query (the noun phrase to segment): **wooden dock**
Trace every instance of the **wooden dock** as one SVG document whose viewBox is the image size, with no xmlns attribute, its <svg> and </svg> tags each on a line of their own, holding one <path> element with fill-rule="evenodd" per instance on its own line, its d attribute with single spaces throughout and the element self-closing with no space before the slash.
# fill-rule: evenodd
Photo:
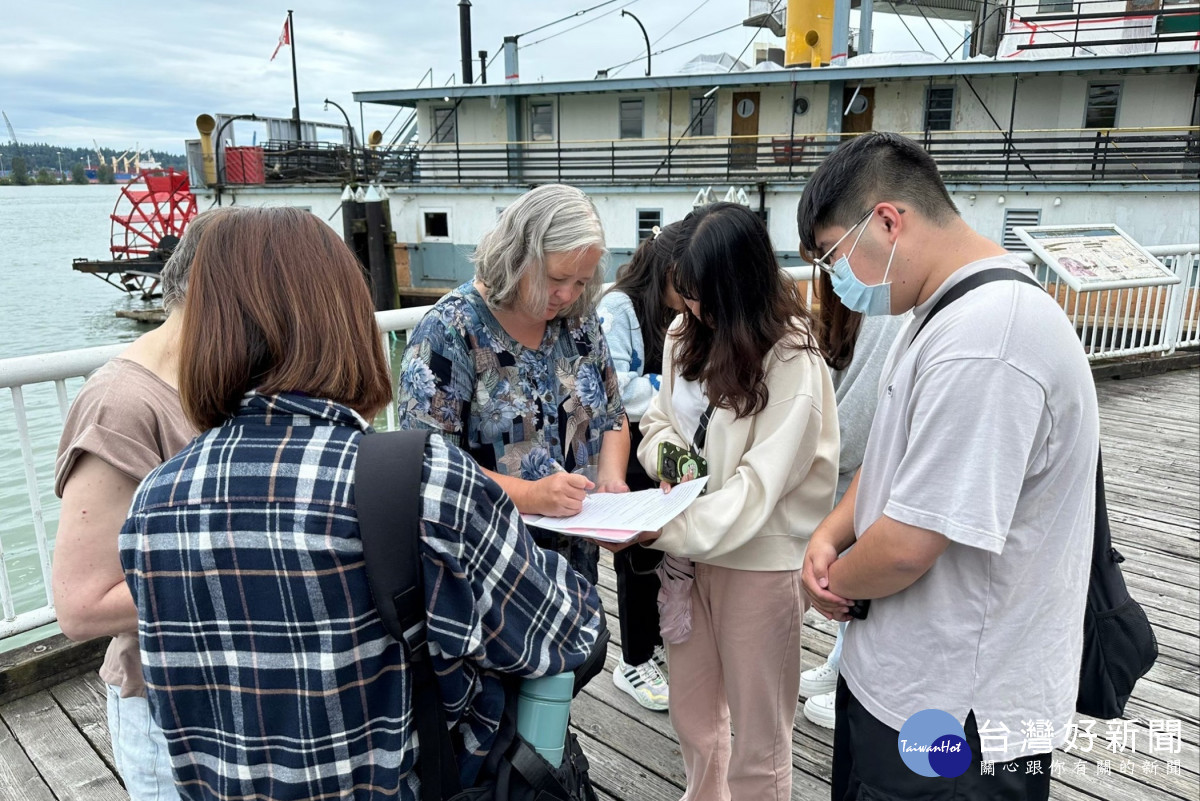
<svg viewBox="0 0 1200 801">
<path fill-rule="evenodd" d="M 1081 737 L 1072 752 L 1056 751 L 1052 798 L 1064 801 L 1162 801 L 1200 798 L 1200 410 L 1200 370 L 1184 370 L 1158 376 L 1098 383 L 1109 507 L 1116 544 L 1127 559 L 1123 567 L 1131 592 L 1143 603 L 1158 635 L 1161 657 L 1148 676 L 1141 680 L 1127 710 L 1128 723 L 1095 723 L 1090 744 Z M 127 798 L 114 771 L 105 718 L 104 689 L 93 672 L 0 706 L 0 801 L 107 801 Z M 575 723 L 602 798 L 608 801 L 677 801 L 685 779 L 676 740 L 666 714 L 646 712 L 613 686 L 607 673 L 594 680 L 574 706 Z M 832 733 L 806 722 L 798 706 L 793 740 L 794 800 L 823 801 L 828 798 Z M 804 640 L 805 668 L 817 665 L 832 646 L 834 625 L 810 614 Z M 610 560 L 603 560 L 600 593 L 615 623 L 615 582 Z M 607 658 L 610 672 L 619 654 L 615 644 Z"/>
</svg>

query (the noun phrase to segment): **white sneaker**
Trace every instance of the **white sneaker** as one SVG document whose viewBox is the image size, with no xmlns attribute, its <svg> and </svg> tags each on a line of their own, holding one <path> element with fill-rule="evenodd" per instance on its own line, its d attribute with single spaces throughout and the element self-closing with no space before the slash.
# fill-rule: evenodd
<svg viewBox="0 0 1200 801">
<path fill-rule="evenodd" d="M 832 665 L 827 661 L 818 667 L 801 672 L 800 695 L 807 698 L 811 698 L 835 691 L 839 674 L 838 668 Z"/>
<path fill-rule="evenodd" d="M 660 644 L 655 647 L 652 654 L 652 660 L 659 670 L 665 681 L 669 682 L 669 671 L 667 658 L 667 654 L 665 650 L 665 646 Z"/>
<path fill-rule="evenodd" d="M 835 711 L 835 700 L 836 692 L 830 692 L 811 697 L 806 700 L 803 707 L 804 716 L 811 722 L 826 729 L 834 729 L 836 716 Z"/>
<path fill-rule="evenodd" d="M 665 711 L 669 706 L 668 684 L 653 659 L 637 666 L 628 666 L 623 659 L 619 659 L 613 674 L 614 685 L 630 695 L 642 706 L 652 711 Z"/>
</svg>

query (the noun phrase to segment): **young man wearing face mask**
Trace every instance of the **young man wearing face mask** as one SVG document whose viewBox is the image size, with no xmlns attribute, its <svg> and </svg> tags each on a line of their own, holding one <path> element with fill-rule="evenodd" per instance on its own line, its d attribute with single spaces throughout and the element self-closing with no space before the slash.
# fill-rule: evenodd
<svg viewBox="0 0 1200 801">
<path fill-rule="evenodd" d="M 1028 266 L 961 220 L 930 157 L 916 144 L 895 134 L 875 133 L 851 139 L 831 155 L 809 181 L 798 207 L 799 236 L 848 308 L 871 315 L 914 313 L 896 340 L 883 371 L 878 405 L 860 472 L 842 500 L 811 537 L 803 571 L 804 588 L 819 612 L 845 621 L 854 602 L 871 601 L 865 618 L 847 629 L 837 693 L 832 799 L 1048 799 L 1051 750 L 1063 743 L 1074 714 L 1094 519 L 1094 486 L 1099 426 L 1094 386 L 1080 340 L 1054 299 L 1030 281 Z M 920 731 L 923 710 L 943 710 L 943 731 Z M 1031 726 L 1039 720 L 1052 732 L 1032 737 Z M 966 741 L 938 740 L 952 733 Z"/>
</svg>

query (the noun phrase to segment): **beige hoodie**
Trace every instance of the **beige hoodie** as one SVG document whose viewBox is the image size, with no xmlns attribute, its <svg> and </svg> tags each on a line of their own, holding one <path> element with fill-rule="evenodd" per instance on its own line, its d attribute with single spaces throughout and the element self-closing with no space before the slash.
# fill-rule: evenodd
<svg viewBox="0 0 1200 801">
<path fill-rule="evenodd" d="M 705 494 L 662 529 L 662 536 L 649 547 L 704 563 L 742 570 L 777 571 L 801 569 L 806 545 L 817 524 L 831 511 L 838 474 L 839 438 L 835 395 L 828 368 L 816 352 L 777 346 L 764 357 L 768 395 L 767 406 L 753 416 L 737 419 L 731 410 L 718 408 L 712 416 L 703 454 L 708 463 L 709 479 Z M 681 432 L 673 410 L 672 393 L 677 376 L 672 362 L 675 339 L 680 320 L 673 324 L 665 342 L 661 389 L 640 422 L 643 438 L 637 456 L 650 475 L 656 475 L 658 443 L 671 442 L 686 449 L 694 432 Z"/>
</svg>

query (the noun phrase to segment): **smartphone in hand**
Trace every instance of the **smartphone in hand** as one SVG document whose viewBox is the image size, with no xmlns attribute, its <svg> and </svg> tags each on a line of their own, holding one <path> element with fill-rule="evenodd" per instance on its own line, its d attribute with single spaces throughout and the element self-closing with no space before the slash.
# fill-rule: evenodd
<svg viewBox="0 0 1200 801">
<path fill-rule="evenodd" d="M 661 442 L 658 447 L 658 473 L 661 480 L 674 484 L 700 477 L 708 474 L 707 461 L 703 458 L 670 442 Z"/>
<path fill-rule="evenodd" d="M 867 618 L 870 606 L 870 598 L 863 600 L 857 600 L 852 603 L 847 612 L 852 618 L 863 620 Z"/>
</svg>

